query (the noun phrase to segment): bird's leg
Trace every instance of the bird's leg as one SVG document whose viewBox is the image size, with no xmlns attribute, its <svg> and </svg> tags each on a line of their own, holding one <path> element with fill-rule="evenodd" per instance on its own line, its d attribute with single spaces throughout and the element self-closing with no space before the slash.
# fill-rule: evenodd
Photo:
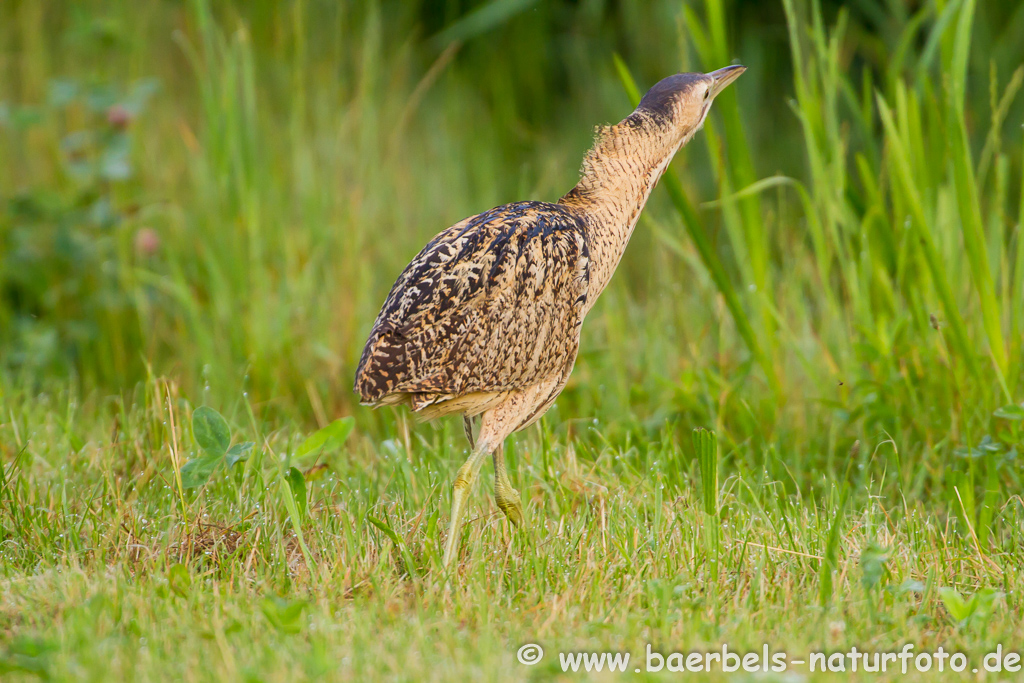
<svg viewBox="0 0 1024 683">
<path fill-rule="evenodd" d="M 469 457 L 459 471 L 453 485 L 452 506 L 450 524 L 443 557 L 443 566 L 447 568 L 456 553 L 461 524 L 472 485 L 475 480 L 485 458 L 493 448 L 490 441 L 485 439 L 480 439 L 476 444 Z"/>
<path fill-rule="evenodd" d="M 473 418 L 465 415 L 463 416 L 464 424 L 464 431 L 467 439 L 470 445 L 471 450 L 475 448 L 475 440 L 473 434 Z"/>
<path fill-rule="evenodd" d="M 519 492 L 512 487 L 507 474 L 503 452 L 503 446 L 499 445 L 492 454 L 495 473 L 495 498 L 498 506 L 514 526 L 522 526 L 524 522 L 524 515 Z"/>
</svg>

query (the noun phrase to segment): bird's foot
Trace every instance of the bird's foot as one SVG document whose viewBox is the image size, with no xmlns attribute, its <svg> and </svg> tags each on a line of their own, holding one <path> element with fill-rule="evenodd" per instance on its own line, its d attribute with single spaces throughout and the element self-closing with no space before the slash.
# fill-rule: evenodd
<svg viewBox="0 0 1024 683">
<path fill-rule="evenodd" d="M 496 492 L 495 496 L 497 505 L 506 516 L 512 525 L 518 527 L 522 527 L 525 522 L 525 517 L 519 493 L 520 492 L 510 487 Z"/>
</svg>

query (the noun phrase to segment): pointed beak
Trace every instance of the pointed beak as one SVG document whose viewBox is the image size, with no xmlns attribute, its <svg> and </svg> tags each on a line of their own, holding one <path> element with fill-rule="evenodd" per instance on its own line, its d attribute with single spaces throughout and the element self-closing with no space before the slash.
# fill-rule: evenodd
<svg viewBox="0 0 1024 683">
<path fill-rule="evenodd" d="M 711 95 L 713 99 L 716 96 L 743 73 L 747 68 L 741 65 L 733 65 L 716 70 L 707 74 L 714 80 Z"/>
</svg>

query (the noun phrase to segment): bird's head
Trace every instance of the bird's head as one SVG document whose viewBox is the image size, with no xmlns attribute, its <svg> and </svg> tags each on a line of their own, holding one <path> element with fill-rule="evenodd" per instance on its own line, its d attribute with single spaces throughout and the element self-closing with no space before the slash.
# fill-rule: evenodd
<svg viewBox="0 0 1024 683">
<path fill-rule="evenodd" d="M 660 123 L 667 124 L 687 138 L 702 126 L 714 98 L 745 71 L 745 66 L 733 65 L 708 73 L 683 73 L 670 76 L 656 83 L 643 97 L 637 109 L 638 112 L 645 112 Z"/>
<path fill-rule="evenodd" d="M 620 201 L 638 187 L 643 189 L 640 199 L 640 208 L 680 147 L 688 142 L 703 123 L 716 96 L 744 72 L 746 67 L 733 65 L 708 73 L 683 73 L 670 76 L 656 83 L 643 97 L 634 112 L 615 125 L 598 127 L 595 142 L 583 160 L 581 181 L 559 201 L 568 204 L 590 201 Z M 632 214 L 636 219 L 638 211 Z"/>
</svg>

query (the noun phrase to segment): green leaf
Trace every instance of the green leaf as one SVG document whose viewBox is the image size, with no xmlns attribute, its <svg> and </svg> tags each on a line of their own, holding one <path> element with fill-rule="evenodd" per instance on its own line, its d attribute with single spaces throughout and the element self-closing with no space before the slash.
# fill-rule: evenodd
<svg viewBox="0 0 1024 683">
<path fill-rule="evenodd" d="M 230 441 L 230 431 L 227 423 L 217 411 L 207 406 L 201 406 L 194 411 L 192 418 L 192 425 L 194 438 L 200 447 L 209 454 L 224 455 L 228 448 Z"/>
<path fill-rule="evenodd" d="M 1004 406 L 994 411 L 993 415 L 1000 418 L 1012 420 L 1024 420 L 1024 405 L 1019 406 L 1011 404 L 1011 405 Z"/>
<path fill-rule="evenodd" d="M 925 583 L 914 579 L 907 579 L 896 588 L 897 592 L 901 594 L 911 592 L 920 593 L 924 593 L 926 589 Z"/>
<path fill-rule="evenodd" d="M 187 597 L 191 584 L 191 577 L 188 570 L 184 565 L 179 563 L 174 565 L 169 569 L 167 577 L 169 586 L 173 592 L 181 597 Z"/>
<path fill-rule="evenodd" d="M 307 512 L 307 498 L 305 481 L 300 471 L 294 467 L 289 467 L 285 476 L 297 505 L 301 517 L 305 517 Z"/>
<path fill-rule="evenodd" d="M 388 523 L 376 517 L 371 514 L 367 513 L 366 518 L 368 521 L 388 536 L 388 537 L 396 546 L 403 547 L 404 545 L 401 539 Z"/>
<path fill-rule="evenodd" d="M 17 130 L 24 130 L 42 122 L 44 118 L 42 110 L 38 107 L 28 105 L 23 106 L 19 106 L 9 109 L 6 117 L 12 127 Z"/>
<path fill-rule="evenodd" d="M 222 454 L 207 454 L 193 459 L 186 463 L 181 469 L 181 473 L 182 487 L 186 489 L 195 488 L 201 486 L 206 483 L 224 457 Z"/>
<path fill-rule="evenodd" d="M 861 553 L 859 562 L 862 573 L 861 582 L 865 589 L 869 591 L 878 585 L 887 572 L 886 563 L 889 558 L 888 550 L 871 541 L 864 548 Z"/>
<path fill-rule="evenodd" d="M 997 600 L 1001 598 L 1006 594 L 991 588 L 983 588 L 979 590 L 967 600 L 955 589 L 948 587 L 939 588 L 939 595 L 951 617 L 961 625 L 983 623 L 987 621 L 991 615 Z"/>
<path fill-rule="evenodd" d="M 975 446 L 970 448 L 960 447 L 954 449 L 954 454 L 959 457 L 972 458 L 981 458 L 989 454 L 997 453 L 1001 451 L 1003 447 L 1001 444 L 995 441 L 988 435 L 984 435 L 979 443 Z"/>
<path fill-rule="evenodd" d="M 99 167 L 101 177 L 107 180 L 116 181 L 121 181 L 130 178 L 132 174 L 132 168 L 126 157 L 116 153 L 108 152 L 102 156 Z"/>
<path fill-rule="evenodd" d="M 956 589 L 949 587 L 942 587 L 938 589 L 939 595 L 945 607 L 954 620 L 961 622 L 965 621 L 974 611 L 974 605 L 965 601 Z"/>
<path fill-rule="evenodd" d="M 302 629 L 301 616 L 308 602 L 300 600 L 292 601 L 279 597 L 264 598 L 261 604 L 261 610 L 268 621 L 279 632 L 291 634 L 299 633 Z"/>
<path fill-rule="evenodd" d="M 312 453 L 318 453 L 338 448 L 346 441 L 354 426 L 354 418 L 350 416 L 345 418 L 341 418 L 312 434 L 304 440 L 295 453 L 295 458 L 301 458 Z"/>
<path fill-rule="evenodd" d="M 54 642 L 37 637 L 16 636 L 6 643 L 0 654 L 0 674 L 4 674 L 9 672 L 34 674 L 41 680 L 50 680 L 53 663 L 53 656 L 60 649 Z"/>
<path fill-rule="evenodd" d="M 244 442 L 232 446 L 226 453 L 226 459 L 227 467 L 231 468 L 237 463 L 248 459 L 249 453 L 255 444 L 252 442 Z"/>
<path fill-rule="evenodd" d="M 67 106 L 78 94 L 78 84 L 74 80 L 68 79 L 54 79 L 50 81 L 47 97 L 48 103 L 52 106 L 58 108 Z"/>
<path fill-rule="evenodd" d="M 973 595 L 970 601 L 972 608 L 972 612 L 971 621 L 979 621 L 984 622 L 988 620 L 994 608 L 996 602 L 1006 594 L 993 588 L 982 588 Z"/>
</svg>

